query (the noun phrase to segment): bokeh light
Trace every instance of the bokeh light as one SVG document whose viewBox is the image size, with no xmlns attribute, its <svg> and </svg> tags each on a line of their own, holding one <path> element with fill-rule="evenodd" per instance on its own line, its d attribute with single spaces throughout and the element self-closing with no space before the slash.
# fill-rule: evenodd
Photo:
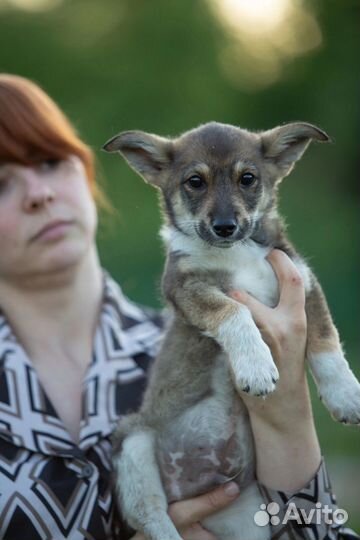
<svg viewBox="0 0 360 540">
<path fill-rule="evenodd" d="M 320 46 L 322 40 L 321 31 L 314 15 L 303 4 L 300 0 L 206 0 L 215 16 L 226 32 L 228 39 L 220 54 L 220 62 L 226 75 L 236 86 L 253 90 L 261 89 L 274 83 L 280 78 L 284 68 L 289 61 Z"/>
<path fill-rule="evenodd" d="M 30 12 L 34 12 L 48 10 L 57 7 L 63 0 L 0 0 L 0 8 L 4 9 L 9 8 L 15 8 L 26 11 Z"/>
</svg>

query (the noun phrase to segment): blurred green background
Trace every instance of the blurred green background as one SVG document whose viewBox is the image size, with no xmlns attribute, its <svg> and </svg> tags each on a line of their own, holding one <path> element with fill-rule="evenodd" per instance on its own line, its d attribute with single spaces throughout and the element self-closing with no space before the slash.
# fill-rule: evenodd
<svg viewBox="0 0 360 540">
<path fill-rule="evenodd" d="M 160 306 L 159 281 L 163 264 L 163 252 L 158 236 L 160 219 L 155 192 L 131 171 L 118 157 L 100 152 L 101 145 L 115 133 L 128 129 L 141 129 L 164 135 L 174 135 L 211 119 L 252 129 L 266 129 L 287 121 L 302 120 L 317 124 L 332 137 L 332 145 L 313 145 L 281 188 L 281 210 L 287 219 L 290 237 L 308 260 L 321 281 L 354 371 L 360 377 L 359 304 L 359 194 L 360 88 L 358 60 L 360 49 L 360 2 L 356 0 L 126 0 L 0 0 L 0 70 L 26 76 L 40 83 L 68 114 L 83 137 L 96 152 L 100 177 L 117 212 L 115 216 L 103 216 L 98 240 L 104 266 L 120 281 L 125 292 L 134 300 L 153 306 Z M 350 524 L 360 530 L 360 432 L 335 424 L 317 399 L 314 391 L 314 407 L 320 439 L 339 501 L 351 515 Z"/>
</svg>

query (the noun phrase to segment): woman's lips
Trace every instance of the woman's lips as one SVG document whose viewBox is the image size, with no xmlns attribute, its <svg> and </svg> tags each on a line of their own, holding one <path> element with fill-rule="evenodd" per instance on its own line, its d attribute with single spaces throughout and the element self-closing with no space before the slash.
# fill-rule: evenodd
<svg viewBox="0 0 360 540">
<path fill-rule="evenodd" d="M 58 220 L 50 223 L 46 225 L 37 233 L 32 237 L 32 240 L 55 240 L 63 237 L 67 232 L 69 228 L 73 223 L 73 221 Z"/>
</svg>

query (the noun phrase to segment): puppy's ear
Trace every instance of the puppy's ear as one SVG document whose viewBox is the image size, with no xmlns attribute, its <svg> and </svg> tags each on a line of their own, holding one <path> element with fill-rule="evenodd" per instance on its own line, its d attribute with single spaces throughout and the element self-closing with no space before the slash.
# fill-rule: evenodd
<svg viewBox="0 0 360 540">
<path fill-rule="evenodd" d="M 311 141 L 315 140 L 327 143 L 330 139 L 327 134 L 316 126 L 306 123 L 291 123 L 263 132 L 261 135 L 262 149 L 264 158 L 270 163 L 275 170 L 275 173 L 278 179 L 282 178 L 290 173 L 296 163 L 302 156 Z"/>
<path fill-rule="evenodd" d="M 119 152 L 134 170 L 140 174 L 144 179 L 155 186 L 160 187 L 162 183 L 163 173 L 170 164 L 173 152 L 173 144 L 171 140 L 151 134 L 140 131 L 126 131 L 115 136 L 105 143 L 103 149 L 108 152 Z"/>
</svg>

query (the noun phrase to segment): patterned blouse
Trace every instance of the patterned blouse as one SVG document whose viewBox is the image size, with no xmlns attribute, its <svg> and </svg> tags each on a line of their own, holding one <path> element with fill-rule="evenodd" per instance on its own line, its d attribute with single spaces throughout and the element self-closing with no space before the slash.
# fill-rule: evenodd
<svg viewBox="0 0 360 540">
<path fill-rule="evenodd" d="M 4 315 L 0 313 L 0 539 L 7 540 L 116 540 L 125 540 L 127 534 L 117 516 L 112 490 L 110 457 L 111 449 L 110 437 L 119 418 L 124 414 L 138 408 L 145 388 L 148 368 L 156 354 L 162 338 L 161 319 L 153 313 L 129 301 L 115 282 L 105 273 L 102 310 L 94 339 L 92 360 L 83 382 L 82 415 L 79 444 L 75 446 L 40 383 L 33 365 L 13 333 Z M 280 516 L 292 501 L 299 508 L 313 508 L 317 501 L 336 507 L 323 463 L 316 476 L 302 491 L 294 495 L 262 489 L 267 502 L 278 503 Z M 299 524 L 295 519 L 285 526 L 275 524 L 271 508 L 267 506 L 259 515 L 261 519 L 271 520 L 274 531 L 273 538 L 290 539 L 350 539 L 360 538 L 352 532 L 340 531 L 339 527 Z"/>
</svg>

